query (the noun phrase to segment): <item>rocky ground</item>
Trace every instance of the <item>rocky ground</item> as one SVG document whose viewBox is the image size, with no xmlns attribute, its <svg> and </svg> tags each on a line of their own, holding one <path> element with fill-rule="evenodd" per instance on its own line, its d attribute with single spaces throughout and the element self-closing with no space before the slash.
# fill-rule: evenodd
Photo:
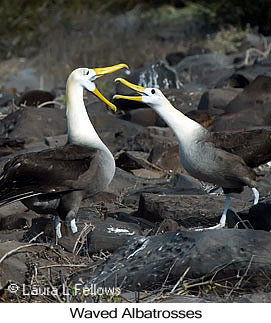
<svg viewBox="0 0 271 323">
<path fill-rule="evenodd" d="M 200 227 L 207 227 L 217 223 L 223 210 L 224 198 L 220 188 L 199 181 L 186 174 L 179 160 L 178 145 L 173 133 L 149 107 L 131 102 L 117 102 L 119 109 L 117 114 L 113 114 L 97 99 L 86 94 L 87 110 L 96 130 L 115 156 L 117 171 L 108 191 L 100 193 L 82 203 L 78 216 L 79 233 L 72 235 L 67 235 L 60 239 L 58 247 L 54 245 L 54 230 L 51 216 L 36 215 L 19 202 L 0 208 L 0 300 L 4 302 L 128 302 L 270 302 L 271 244 L 270 232 L 271 226 L 270 172 L 268 164 L 261 168 L 266 174 L 260 185 L 261 200 L 258 205 L 252 206 L 252 192 L 246 188 L 242 194 L 235 194 L 227 218 L 227 228 L 219 231 L 194 231 Z M 153 62 L 138 69 L 131 69 L 131 73 L 118 72 L 114 76 L 122 76 L 133 82 L 144 86 L 161 88 L 174 106 L 212 131 L 230 131 L 271 126 L 271 66 L 270 59 L 271 39 L 250 33 L 244 40 L 238 53 L 226 54 L 212 52 L 204 53 L 199 49 L 185 52 L 169 52 L 165 60 Z M 28 68 L 21 67 L 19 62 L 14 76 L 6 80 L 0 99 L 0 159 L 1 167 L 16 154 L 64 145 L 66 138 L 65 102 L 65 88 L 59 85 L 52 93 L 36 91 L 24 92 L 25 87 L 34 91 L 41 78 Z M 127 89 L 118 84 L 112 92 L 127 94 Z M 42 293 L 36 291 L 38 287 L 48 289 Z M 14 284 L 19 287 L 14 293 Z"/>
</svg>

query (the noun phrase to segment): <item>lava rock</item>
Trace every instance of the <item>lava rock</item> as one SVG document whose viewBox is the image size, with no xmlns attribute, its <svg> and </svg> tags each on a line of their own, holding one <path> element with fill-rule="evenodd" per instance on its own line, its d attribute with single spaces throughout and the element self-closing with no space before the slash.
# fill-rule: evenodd
<svg viewBox="0 0 271 323">
<path fill-rule="evenodd" d="M 180 225 L 187 228 L 202 226 L 206 227 L 214 225 L 219 222 L 224 205 L 224 196 L 214 196 L 205 194 L 197 195 L 190 195 L 193 189 L 189 188 L 185 195 L 185 186 L 182 193 L 183 194 L 174 194 L 166 195 L 146 193 L 141 195 L 139 203 L 138 215 L 153 222 L 160 222 L 165 219 L 173 219 Z M 232 204 L 233 208 L 237 210 L 241 210 L 243 206 L 243 203 L 233 199 Z"/>
<path fill-rule="evenodd" d="M 146 168 L 150 167 L 149 164 L 150 164 L 147 160 L 149 153 L 142 152 L 136 151 L 124 151 L 119 154 L 116 160 L 116 166 L 126 171 L 129 171 L 133 169 Z"/>
<path fill-rule="evenodd" d="M 17 253 L 11 257 L 6 258 L 1 265 L 0 280 L 0 291 L 8 285 L 10 281 L 20 283 L 24 283 L 25 279 L 25 275 L 27 271 L 27 267 L 25 263 L 25 255 L 22 253 Z M 5 242 L 1 242 L 0 247 L 0 259 L 8 252 L 16 248 L 23 246 L 24 244 L 17 241 L 7 241 Z"/>
<path fill-rule="evenodd" d="M 177 144 L 177 140 L 174 135 L 171 129 L 169 128 L 152 127 L 148 127 L 141 130 L 137 135 L 127 138 L 125 143 L 121 146 L 120 146 L 118 150 L 124 149 L 122 150 L 136 151 L 151 152 L 154 148 L 158 146 L 162 149 L 169 147 L 175 146 Z"/>
<path fill-rule="evenodd" d="M 160 144 L 156 144 L 151 151 L 148 160 L 152 163 L 163 169 L 174 172 L 184 172 L 184 170 L 181 164 L 180 159 L 179 145 L 178 144 L 172 145 L 174 146 L 164 147 L 164 146 Z"/>
<path fill-rule="evenodd" d="M 100 252 L 101 250 L 105 251 L 114 252 L 118 248 L 122 246 L 127 243 L 127 242 L 131 237 L 140 235 L 141 233 L 140 227 L 137 224 L 124 222 L 109 218 L 104 221 L 98 220 L 92 221 L 94 226 L 94 230 L 88 234 L 87 240 L 88 246 L 88 250 L 89 254 Z"/>
<path fill-rule="evenodd" d="M 176 71 L 180 81 L 185 84 L 195 85 L 193 86 L 204 88 L 214 88 L 222 76 L 231 75 L 233 71 L 231 67 L 233 62 L 232 58 L 223 54 L 217 53 L 210 53 L 206 54 L 189 56 L 185 57 L 180 63 L 175 66 Z"/>
<path fill-rule="evenodd" d="M 25 106 L 29 106 L 36 107 L 43 103 L 52 101 L 55 99 L 55 95 L 52 93 L 47 91 L 39 90 L 32 90 L 30 91 L 25 92 L 17 99 L 19 100 L 15 103 L 19 106 L 23 105 Z M 53 103 L 50 103 L 46 104 L 47 109 L 48 107 L 53 108 L 54 106 L 54 104 Z"/>
<path fill-rule="evenodd" d="M 224 75 L 220 80 L 219 79 L 216 85 L 216 88 L 224 88 L 222 87 L 231 88 L 244 88 L 250 84 L 250 80 L 249 80 L 243 75 L 237 72 L 230 75 L 228 74 Z"/>
<path fill-rule="evenodd" d="M 225 113 L 217 117 L 212 126 L 212 131 L 219 131 L 232 130 L 245 129 L 250 127 L 263 126 L 271 125 L 271 115 L 270 111 L 271 95 L 271 77 L 262 75 L 258 77 L 246 88 L 229 103 L 225 108 Z"/>
<path fill-rule="evenodd" d="M 166 59 L 170 66 L 173 66 L 179 63 L 186 55 L 182 52 L 176 52 L 172 53 L 168 53 L 170 54 L 166 55 Z"/>
<path fill-rule="evenodd" d="M 222 89 L 215 88 L 217 89 L 210 89 L 203 93 L 203 94 L 200 99 L 200 101 L 198 105 L 198 109 L 201 110 L 206 110 L 211 111 L 212 114 L 221 114 L 225 112 L 226 105 L 227 106 L 242 90 L 238 89 L 220 88 Z"/>
<path fill-rule="evenodd" d="M 211 115 L 210 114 L 209 112 L 200 110 L 192 110 L 185 114 L 186 116 L 195 121 L 201 125 L 205 128 L 209 128 L 211 126 L 215 119 L 215 117 Z"/>
<path fill-rule="evenodd" d="M 245 228 L 257 230 L 262 230 L 270 232 L 271 230 L 271 220 L 270 216 L 271 208 L 271 200 L 264 200 L 263 202 L 257 203 L 259 204 L 253 206 L 248 210 L 244 212 L 238 212 L 238 213 L 233 220 L 231 227 L 233 227 L 237 225 L 238 228 Z"/>
<path fill-rule="evenodd" d="M 127 289 L 137 291 L 157 289 L 167 285 L 172 286 L 177 283 L 181 275 L 189 269 L 186 275 L 186 279 L 204 277 L 205 279 L 212 278 L 212 281 L 221 281 L 221 279 L 236 283 L 240 280 L 240 276 L 247 274 L 251 281 L 251 288 L 266 286 L 269 277 L 264 275 L 271 272 L 271 258 L 270 253 L 271 243 L 269 233 L 262 231 L 227 229 L 229 230 L 220 230 L 197 232 L 187 232 L 183 231 L 171 232 L 150 237 L 138 237 L 130 240 L 127 245 L 121 248 L 97 268 L 93 275 L 89 271 L 81 272 L 81 279 L 88 284 L 96 284 L 96 286 L 120 286 Z M 244 283 L 248 286 L 249 280 Z"/>
<path fill-rule="evenodd" d="M 27 108 L 22 108 L 13 113 L 9 114 L 6 118 L 0 120 L 0 137 L 8 137 L 14 139 L 24 139 L 26 143 L 43 140 L 44 137 L 50 136 L 54 136 L 63 134 L 67 131 L 65 111 L 57 109 L 46 108 L 38 109 L 34 109 L 30 107 L 25 107 Z"/>
<path fill-rule="evenodd" d="M 24 214 L 9 214 L 11 215 L 1 216 L 0 217 L 0 230 L 7 230 L 22 229 L 29 228 L 31 225 L 31 220 L 32 220 L 29 214 L 28 215 Z"/>
<path fill-rule="evenodd" d="M 153 126 L 157 125 L 158 116 L 155 111 L 150 108 L 137 108 L 139 109 L 131 110 L 127 111 L 123 117 L 122 118 L 122 119 L 144 126 L 144 127 Z"/>
</svg>

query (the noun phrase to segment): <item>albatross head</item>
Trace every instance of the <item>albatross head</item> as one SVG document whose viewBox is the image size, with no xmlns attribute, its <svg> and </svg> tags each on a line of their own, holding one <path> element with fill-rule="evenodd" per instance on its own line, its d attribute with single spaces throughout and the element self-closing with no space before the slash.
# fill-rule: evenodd
<svg viewBox="0 0 271 323">
<path fill-rule="evenodd" d="M 155 88 L 145 88 L 141 86 L 133 84 L 122 78 L 118 78 L 114 80 L 120 82 L 126 86 L 136 91 L 139 95 L 140 96 L 132 96 L 118 95 L 114 95 L 113 99 L 125 99 L 142 102 L 147 104 L 151 106 L 153 106 L 162 105 L 160 104 L 166 101 L 164 100 L 168 101 L 161 91 L 159 89 Z"/>
<path fill-rule="evenodd" d="M 94 81 L 98 78 L 106 74 L 108 74 L 118 70 L 122 68 L 127 68 L 129 67 L 125 64 L 118 64 L 113 66 L 101 68 L 78 68 L 73 71 L 70 75 L 68 79 L 68 84 L 75 84 L 75 83 L 79 85 L 83 88 L 91 92 L 110 107 L 113 111 L 116 111 L 116 106 L 104 97 L 96 87 Z"/>
</svg>

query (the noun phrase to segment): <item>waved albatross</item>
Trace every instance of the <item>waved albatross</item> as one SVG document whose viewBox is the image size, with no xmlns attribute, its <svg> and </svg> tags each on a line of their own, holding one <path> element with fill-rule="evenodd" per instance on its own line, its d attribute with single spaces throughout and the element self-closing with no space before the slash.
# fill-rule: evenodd
<svg viewBox="0 0 271 323">
<path fill-rule="evenodd" d="M 226 222 L 226 215 L 230 205 L 230 193 L 241 193 L 244 186 L 248 186 L 252 189 L 254 196 L 254 204 L 257 204 L 259 199 L 259 193 L 256 188 L 257 182 L 261 177 L 253 168 L 271 160 L 271 132 L 264 129 L 257 129 L 240 132 L 222 133 L 210 132 L 199 124 L 186 116 L 179 110 L 175 109 L 159 89 L 153 88 L 145 88 L 141 86 L 135 85 L 122 78 L 115 79 L 123 84 L 137 92 L 141 96 L 133 96 L 115 95 L 113 99 L 125 99 L 139 101 L 146 103 L 159 114 L 173 131 L 179 142 L 180 156 L 181 162 L 185 170 L 194 177 L 200 180 L 215 184 L 222 187 L 226 196 L 224 208 L 219 224 L 205 229 L 219 229 L 224 227 Z"/>
<path fill-rule="evenodd" d="M 85 89 L 91 92 L 116 112 L 116 107 L 101 94 L 96 87 L 94 81 L 101 76 L 123 68 L 129 68 L 125 63 L 103 68 L 77 68 L 68 77 L 66 88 L 66 96 L 67 104 L 66 111 L 68 131 L 68 139 L 65 146 L 41 151 L 22 154 L 15 157 L 4 165 L 4 169 L 0 177 L 0 206 L 20 200 L 25 205 L 30 209 L 40 214 L 53 214 L 56 233 L 56 238 L 61 238 L 61 225 L 59 219 L 69 222 L 72 233 L 77 232 L 75 218 L 82 200 L 107 188 L 115 173 L 115 161 L 110 151 L 97 134 L 88 116 L 83 99 L 83 90 Z"/>
</svg>

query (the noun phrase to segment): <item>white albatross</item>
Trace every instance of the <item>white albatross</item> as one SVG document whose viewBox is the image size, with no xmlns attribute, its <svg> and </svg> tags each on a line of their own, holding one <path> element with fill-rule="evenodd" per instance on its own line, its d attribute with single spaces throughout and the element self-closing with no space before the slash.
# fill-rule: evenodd
<svg viewBox="0 0 271 323">
<path fill-rule="evenodd" d="M 239 132 L 220 133 L 210 132 L 199 124 L 186 116 L 179 110 L 175 109 L 159 89 L 153 88 L 145 88 L 141 86 L 135 85 L 122 78 L 115 79 L 123 84 L 137 92 L 140 96 L 133 96 L 115 95 L 113 99 L 123 99 L 139 101 L 148 104 L 152 109 L 156 111 L 159 115 L 173 131 L 178 140 L 180 153 L 180 160 L 185 170 L 191 175 L 199 180 L 215 184 L 222 187 L 226 196 L 224 208 L 219 224 L 205 229 L 219 229 L 225 227 L 227 211 L 230 206 L 230 193 L 236 192 L 238 193 L 242 192 L 244 186 L 250 186 L 254 195 L 254 204 L 257 204 L 259 200 L 259 193 L 256 188 L 257 182 L 262 176 L 253 169 L 253 168 L 271 160 L 271 131 L 266 129 L 258 129 Z"/>
<path fill-rule="evenodd" d="M 20 200 L 30 209 L 40 214 L 53 214 L 54 218 L 56 237 L 61 238 L 61 229 L 60 219 L 68 222 L 73 233 L 77 232 L 75 219 L 82 200 L 106 189 L 115 174 L 115 162 L 111 152 L 98 136 L 89 118 L 84 104 L 83 95 L 84 88 L 92 93 L 109 106 L 112 110 L 116 111 L 116 107 L 101 94 L 96 87 L 94 81 L 101 76 L 123 68 L 129 68 L 125 63 L 103 68 L 78 68 L 69 75 L 66 88 L 66 94 L 67 106 L 66 110 L 68 130 L 68 140 L 66 146 L 49 149 L 38 152 L 32 152 L 19 155 L 6 163 L 0 178 L 0 206 Z"/>
</svg>

